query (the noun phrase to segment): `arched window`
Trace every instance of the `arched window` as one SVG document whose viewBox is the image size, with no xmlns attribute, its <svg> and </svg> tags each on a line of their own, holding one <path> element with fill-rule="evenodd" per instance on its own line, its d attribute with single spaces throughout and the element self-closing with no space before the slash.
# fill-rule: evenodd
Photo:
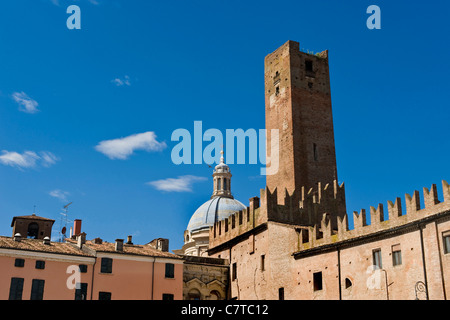
<svg viewBox="0 0 450 320">
<path fill-rule="evenodd" d="M 221 190 L 221 180 L 220 177 L 217 181 L 218 184 L 217 189 L 217 190 Z"/>
<path fill-rule="evenodd" d="M 38 238 L 39 227 L 37 223 L 33 222 L 28 225 L 28 227 L 27 238 L 36 239 Z"/>
<path fill-rule="evenodd" d="M 212 290 L 210 293 L 210 300 L 220 300 L 221 298 L 221 297 L 220 293 L 216 290 Z"/>
<path fill-rule="evenodd" d="M 191 289 L 188 294 L 188 299 L 191 300 L 201 300 L 201 295 L 199 291 L 200 290 L 195 289 Z"/>
<path fill-rule="evenodd" d="M 346 278 L 345 281 L 345 288 L 348 289 L 351 287 L 352 287 L 352 283 L 350 279 L 348 278 Z"/>
<path fill-rule="evenodd" d="M 227 190 L 227 180 L 228 179 L 224 178 L 224 184 L 223 189 L 226 190 Z"/>
</svg>

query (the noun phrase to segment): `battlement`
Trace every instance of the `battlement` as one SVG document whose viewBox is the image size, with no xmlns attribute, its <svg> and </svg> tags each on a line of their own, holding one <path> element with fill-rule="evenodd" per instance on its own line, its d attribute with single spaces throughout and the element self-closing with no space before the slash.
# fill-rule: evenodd
<svg viewBox="0 0 450 320">
<path fill-rule="evenodd" d="M 335 218 L 345 216 L 345 189 L 344 184 L 338 185 L 336 180 L 331 184 L 324 184 L 318 183 L 316 188 L 307 189 L 303 187 L 300 190 L 289 193 L 285 188 L 284 197 L 279 203 L 277 188 L 270 192 L 268 187 L 260 190 L 260 197 L 255 197 L 250 199 L 250 205 L 244 210 L 238 211 L 227 218 L 216 222 L 210 229 L 209 242 L 209 247 L 213 248 L 249 231 L 266 222 L 271 221 L 301 226 L 313 226 L 321 222 L 323 212 L 328 212 L 328 215 Z M 332 228 L 337 229 L 337 220 L 333 223 Z"/>
<path fill-rule="evenodd" d="M 420 195 L 418 191 L 414 191 L 412 195 L 405 194 L 405 206 L 406 210 L 403 209 L 401 199 L 397 197 L 394 202 L 387 201 L 388 217 L 385 221 L 384 212 L 384 207 L 381 203 L 376 207 L 370 206 L 370 225 L 367 224 L 366 216 L 366 212 L 363 208 L 360 212 L 353 212 L 354 229 L 349 230 L 348 223 L 348 216 L 341 217 L 337 217 L 337 230 L 331 229 L 331 222 L 329 214 L 324 212 L 320 223 L 311 227 L 299 229 L 299 251 L 323 246 L 377 233 L 383 231 L 406 225 L 412 222 L 418 221 L 450 210 L 450 187 L 448 183 L 442 180 L 443 200 L 441 203 L 438 198 L 436 185 L 434 183 L 430 189 L 423 187 L 424 207 L 421 209 L 420 199 Z"/>
<path fill-rule="evenodd" d="M 405 194 L 404 208 L 401 200 L 398 196 L 394 202 L 387 201 L 388 218 L 385 220 L 384 207 L 381 203 L 376 207 L 370 206 L 370 224 L 367 223 L 367 216 L 365 208 L 353 213 L 354 228 L 350 230 L 348 224 L 348 216 L 345 210 L 345 191 L 344 184 L 338 185 L 336 181 L 331 185 L 327 184 L 323 187 L 319 182 L 316 189 L 311 188 L 307 191 L 303 188 L 297 192 L 290 194 L 286 191 L 282 204 L 278 203 L 277 190 L 270 191 L 267 187 L 260 191 L 260 198 L 256 197 L 250 199 L 250 206 L 243 210 L 236 212 L 226 219 L 217 222 L 210 228 L 209 241 L 209 247 L 212 248 L 231 240 L 265 223 L 271 221 L 299 226 L 299 251 L 305 250 L 376 233 L 377 232 L 394 228 L 450 210 L 450 186 L 444 179 L 442 183 L 443 195 L 443 202 L 439 201 L 435 183 L 429 188 L 423 188 L 423 201 L 425 207 L 421 208 L 420 193 L 416 190 L 411 195 Z"/>
</svg>

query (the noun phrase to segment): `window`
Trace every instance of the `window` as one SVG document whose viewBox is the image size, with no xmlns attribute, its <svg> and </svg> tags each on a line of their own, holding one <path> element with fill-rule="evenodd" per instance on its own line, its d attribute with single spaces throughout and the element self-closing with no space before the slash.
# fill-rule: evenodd
<svg viewBox="0 0 450 320">
<path fill-rule="evenodd" d="M 43 300 L 43 297 L 45 280 L 33 279 L 32 282 L 31 295 L 30 300 Z"/>
<path fill-rule="evenodd" d="M 87 298 L 87 288 L 88 284 L 86 283 L 77 283 L 75 293 L 75 300 L 86 300 Z"/>
<path fill-rule="evenodd" d="M 79 265 L 80 274 L 81 273 L 87 273 L 87 265 L 81 264 L 83 265 Z"/>
<path fill-rule="evenodd" d="M 34 223 L 30 223 L 28 226 L 27 238 L 36 239 L 38 238 L 39 230 L 39 225 L 37 223 L 33 222 Z"/>
<path fill-rule="evenodd" d="M 232 281 L 236 280 L 237 278 L 237 265 L 238 264 L 234 263 L 232 265 Z"/>
<path fill-rule="evenodd" d="M 375 270 L 377 269 L 381 269 L 382 267 L 381 250 L 382 249 L 375 249 L 377 250 L 373 250 L 373 265 Z"/>
<path fill-rule="evenodd" d="M 446 254 L 450 253 L 450 231 L 446 231 L 448 232 L 444 232 L 443 235 L 444 252 Z"/>
<path fill-rule="evenodd" d="M 174 264 L 170 263 L 166 263 L 165 266 L 165 277 L 168 278 L 174 278 Z"/>
<path fill-rule="evenodd" d="M 348 288 L 352 287 L 352 283 L 350 279 L 348 278 L 346 278 L 345 281 L 345 289 L 350 289 Z"/>
<path fill-rule="evenodd" d="M 310 60 L 306 60 L 305 63 L 305 71 L 308 72 L 313 72 L 313 62 Z"/>
<path fill-rule="evenodd" d="M 317 272 L 313 274 L 313 285 L 314 291 L 317 291 L 322 290 L 323 286 L 322 279 L 322 272 Z"/>
<path fill-rule="evenodd" d="M 261 255 L 261 264 L 260 262 L 261 266 L 261 271 L 265 271 L 265 255 Z"/>
<path fill-rule="evenodd" d="M 400 245 L 396 245 L 392 246 L 392 252 L 393 266 L 397 266 L 402 264 L 402 258 Z"/>
<path fill-rule="evenodd" d="M 284 300 L 284 288 L 279 288 L 279 300 Z"/>
<path fill-rule="evenodd" d="M 99 292 L 99 300 L 111 300 L 111 292 Z"/>
<path fill-rule="evenodd" d="M 220 177 L 217 181 L 217 190 L 221 190 L 221 180 Z"/>
<path fill-rule="evenodd" d="M 17 267 L 24 267 L 25 260 L 23 259 L 18 258 L 14 260 L 16 261 L 15 262 L 14 266 Z"/>
<path fill-rule="evenodd" d="M 279 86 L 276 87 L 276 93 L 275 91 L 276 95 L 277 96 L 278 96 L 280 92 Z"/>
<path fill-rule="evenodd" d="M 101 273 L 112 273 L 112 261 L 114 261 L 110 258 L 102 258 L 101 261 Z"/>
<path fill-rule="evenodd" d="M 45 269 L 45 261 L 37 260 L 35 264 L 35 268 L 38 269 Z"/>
<path fill-rule="evenodd" d="M 224 178 L 223 184 L 223 188 L 226 192 L 227 188 L 227 180 L 228 179 Z"/>
<path fill-rule="evenodd" d="M 313 145 L 313 151 L 314 161 L 318 161 L 318 157 L 317 146 L 314 142 Z"/>
<path fill-rule="evenodd" d="M 22 296 L 24 279 L 22 278 L 11 278 L 10 292 L 9 296 L 9 300 L 22 300 Z"/>
<path fill-rule="evenodd" d="M 174 300 L 174 295 L 172 294 L 163 294 L 162 296 L 162 300 Z"/>
</svg>

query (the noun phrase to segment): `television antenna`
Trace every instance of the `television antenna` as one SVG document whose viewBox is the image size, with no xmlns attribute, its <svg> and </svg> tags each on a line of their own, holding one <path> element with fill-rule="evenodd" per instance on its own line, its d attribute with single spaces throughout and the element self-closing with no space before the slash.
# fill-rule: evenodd
<svg viewBox="0 0 450 320">
<path fill-rule="evenodd" d="M 60 236 L 60 241 L 58 242 L 63 242 L 65 237 L 66 238 L 67 238 L 66 234 L 67 226 L 68 221 L 69 223 L 68 216 L 68 210 L 69 206 L 74 202 L 71 202 L 62 207 L 66 211 L 59 214 L 61 215 L 60 222 L 60 232 L 59 230 Z M 63 227 L 63 223 L 64 221 L 64 225 Z"/>
</svg>

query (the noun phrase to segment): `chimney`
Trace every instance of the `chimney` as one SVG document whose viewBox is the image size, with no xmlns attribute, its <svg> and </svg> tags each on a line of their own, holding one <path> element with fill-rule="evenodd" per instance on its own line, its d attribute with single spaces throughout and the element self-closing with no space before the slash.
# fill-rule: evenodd
<svg viewBox="0 0 450 320">
<path fill-rule="evenodd" d="M 128 244 L 132 245 L 133 244 L 132 240 L 132 236 L 130 235 L 127 236 L 127 240 L 126 244 Z"/>
<path fill-rule="evenodd" d="M 157 249 L 163 252 L 168 252 L 169 250 L 169 240 L 167 239 L 159 238 L 157 244 Z"/>
<path fill-rule="evenodd" d="M 78 219 L 75 219 L 74 221 L 73 232 L 73 236 L 77 237 L 81 232 L 81 226 L 82 220 Z"/>
<path fill-rule="evenodd" d="M 21 240 L 21 234 L 20 233 L 16 233 L 14 236 L 14 241 L 20 242 Z"/>
<path fill-rule="evenodd" d="M 51 242 L 49 237 L 47 236 L 43 238 L 43 241 L 44 239 L 43 244 L 48 245 L 50 245 Z"/>
<path fill-rule="evenodd" d="M 102 239 L 100 238 L 95 238 L 94 240 L 94 244 L 102 244 Z"/>
<path fill-rule="evenodd" d="M 115 251 L 123 252 L 123 245 L 124 239 L 116 239 L 115 242 Z"/>
<path fill-rule="evenodd" d="M 86 240 L 86 233 L 82 232 L 84 233 L 80 233 L 77 238 L 77 246 L 81 249 L 84 244 L 85 244 Z"/>
</svg>

